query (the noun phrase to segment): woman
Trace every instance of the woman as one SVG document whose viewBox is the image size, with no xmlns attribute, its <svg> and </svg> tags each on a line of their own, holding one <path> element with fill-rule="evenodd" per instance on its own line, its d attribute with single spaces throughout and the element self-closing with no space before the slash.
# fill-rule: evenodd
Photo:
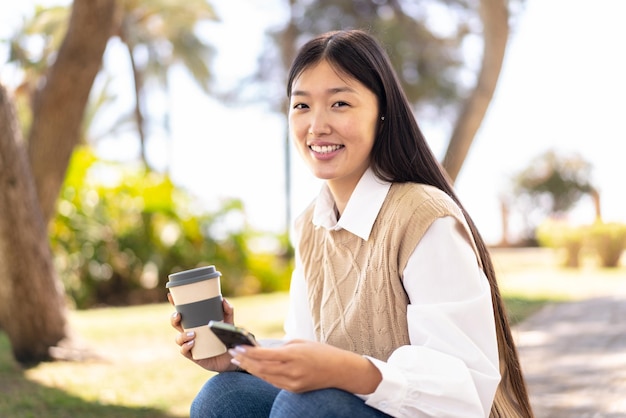
<svg viewBox="0 0 626 418">
<path fill-rule="evenodd" d="M 301 156 L 314 175 L 326 181 L 317 198 L 295 222 L 296 267 L 292 279 L 284 345 L 275 348 L 240 346 L 221 356 L 198 362 L 201 366 L 220 373 L 210 379 L 193 402 L 191 416 L 284 417 L 487 417 L 533 417 L 525 386 L 490 258 L 484 243 L 422 135 L 387 56 L 375 39 L 361 30 L 326 33 L 304 44 L 290 69 L 288 85 L 290 134 Z M 176 338 L 184 356 L 189 357 L 194 335 L 183 335 L 179 315 L 172 316 L 172 325 L 182 333 Z M 225 321 L 233 323 L 233 308 L 224 301 Z"/>
</svg>

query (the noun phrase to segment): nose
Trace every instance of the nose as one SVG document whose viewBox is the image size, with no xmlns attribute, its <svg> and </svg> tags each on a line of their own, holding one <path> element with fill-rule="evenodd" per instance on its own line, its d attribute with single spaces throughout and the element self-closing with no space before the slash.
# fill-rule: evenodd
<svg viewBox="0 0 626 418">
<path fill-rule="evenodd" d="M 311 112 L 311 118 L 309 122 L 309 126 L 308 133 L 315 137 L 328 134 L 331 132 L 331 129 L 327 115 L 322 111 L 318 111 L 314 112 Z"/>
</svg>

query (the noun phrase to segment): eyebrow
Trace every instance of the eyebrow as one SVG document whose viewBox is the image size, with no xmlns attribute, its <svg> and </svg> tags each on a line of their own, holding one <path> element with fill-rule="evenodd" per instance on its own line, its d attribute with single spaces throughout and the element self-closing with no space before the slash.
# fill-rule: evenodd
<svg viewBox="0 0 626 418">
<path fill-rule="evenodd" d="M 353 93 L 357 92 L 352 88 L 350 87 L 345 86 L 347 87 L 338 87 L 327 89 L 326 92 L 332 95 L 333 94 L 341 93 L 345 92 L 349 93 Z M 293 91 L 292 92 L 292 96 L 310 96 L 310 93 L 307 92 L 302 90 L 295 90 Z"/>
</svg>

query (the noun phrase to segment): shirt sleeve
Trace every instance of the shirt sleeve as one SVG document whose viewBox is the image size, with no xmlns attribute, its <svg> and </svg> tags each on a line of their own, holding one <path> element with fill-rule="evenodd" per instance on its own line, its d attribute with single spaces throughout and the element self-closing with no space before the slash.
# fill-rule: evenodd
<svg viewBox="0 0 626 418">
<path fill-rule="evenodd" d="M 478 265 L 473 249 L 457 228 L 457 222 L 453 217 L 436 219 L 413 252 L 403 273 L 403 282 L 410 301 L 407 311 L 410 345 L 401 347 L 394 351 L 387 362 L 368 357 L 381 372 L 382 380 L 374 393 L 360 396 L 369 405 L 395 417 L 488 417 L 499 380 L 497 344 L 489 283 Z M 295 254 L 296 265 L 292 274 L 289 307 L 285 322 L 286 340 L 297 338 L 316 340 L 313 328 L 299 254 Z"/>
<path fill-rule="evenodd" d="M 288 310 L 284 324 L 285 340 L 298 339 L 315 340 L 314 328 L 309 306 L 305 280 L 298 251 L 296 248 L 294 271 L 293 269 L 290 285 L 290 290 Z"/>
<path fill-rule="evenodd" d="M 395 417 L 488 417 L 500 377 L 498 363 L 497 343 L 489 282 L 478 265 L 474 251 L 457 227 L 457 221 L 451 217 L 444 217 L 434 222 L 414 250 L 403 273 L 403 283 L 410 301 L 407 311 L 410 345 L 401 347 L 394 351 L 387 362 L 369 358 L 382 374 L 382 380 L 373 394 L 359 396 L 369 405 Z"/>
</svg>

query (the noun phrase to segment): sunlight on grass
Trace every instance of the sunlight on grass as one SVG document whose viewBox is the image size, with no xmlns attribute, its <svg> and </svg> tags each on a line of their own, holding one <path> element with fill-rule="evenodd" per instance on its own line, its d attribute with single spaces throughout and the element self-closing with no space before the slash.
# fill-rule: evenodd
<svg viewBox="0 0 626 418">
<path fill-rule="evenodd" d="M 559 255 L 549 249 L 533 248 L 528 249 L 508 249 L 492 251 L 494 266 L 497 273 L 500 291 L 505 300 L 511 323 L 515 324 L 525 319 L 537 311 L 547 303 L 554 303 L 577 300 L 620 292 L 626 295 L 626 266 L 615 269 L 601 269 L 589 264 L 580 269 L 568 269 L 559 267 Z"/>
<path fill-rule="evenodd" d="M 626 267 L 611 269 L 602 269 L 589 265 L 579 269 L 568 269 L 559 267 L 557 255 L 549 250 L 543 249 L 525 249 L 516 251 L 512 250 L 494 251 L 494 266 L 498 275 L 499 286 L 502 294 L 512 296 L 553 300 L 576 300 L 626 291 Z"/>
<path fill-rule="evenodd" d="M 7 337 L 0 333 L 0 387 L 6 395 L 0 395 L 0 416 L 42 416 L 57 418 L 70 416 L 91 417 L 143 417 L 160 418 L 188 416 L 189 405 L 197 392 L 212 373 L 200 368 L 180 355 L 173 340 L 176 333 L 169 324 L 169 318 L 174 309 L 166 303 L 135 307 L 107 308 L 70 312 L 69 321 L 84 345 L 99 357 L 83 362 L 54 362 L 23 370 L 13 362 Z M 517 323 L 538 310 L 545 304 L 626 291 L 626 268 L 612 270 L 584 268 L 580 270 L 567 270 L 558 268 L 552 255 L 544 251 L 512 252 L 494 251 L 494 264 L 498 273 L 500 286 L 512 323 Z M 249 329 L 259 338 L 277 338 L 283 335 L 282 324 L 287 311 L 288 297 L 287 292 L 228 299 L 235 308 L 236 323 Z M 25 413 L 14 411 L 33 411 Z"/>
<path fill-rule="evenodd" d="M 188 416 L 188 408 L 196 393 L 212 373 L 200 368 L 180 355 L 173 340 L 177 332 L 169 325 L 169 316 L 174 310 L 168 303 L 135 307 L 94 309 L 87 311 L 71 312 L 70 321 L 77 333 L 102 359 L 85 363 L 58 362 L 42 364 L 25 372 L 27 378 L 50 387 L 59 388 L 88 401 L 127 406 L 146 406 L 163 410 L 174 416 Z M 235 316 L 238 324 L 249 328 L 260 338 L 273 338 L 282 336 L 282 322 L 286 311 L 287 293 L 272 294 L 228 299 L 235 308 Z"/>
</svg>

